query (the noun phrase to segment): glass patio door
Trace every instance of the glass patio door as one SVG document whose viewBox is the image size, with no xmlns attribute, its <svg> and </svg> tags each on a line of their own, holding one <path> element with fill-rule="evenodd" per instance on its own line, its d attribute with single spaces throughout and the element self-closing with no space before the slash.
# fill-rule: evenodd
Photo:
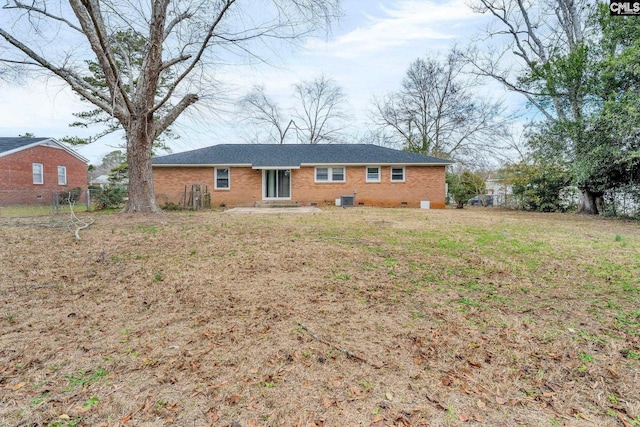
<svg viewBox="0 0 640 427">
<path fill-rule="evenodd" d="M 265 199 L 287 199 L 291 197 L 291 187 L 290 170 L 264 170 L 263 179 L 263 193 Z"/>
</svg>

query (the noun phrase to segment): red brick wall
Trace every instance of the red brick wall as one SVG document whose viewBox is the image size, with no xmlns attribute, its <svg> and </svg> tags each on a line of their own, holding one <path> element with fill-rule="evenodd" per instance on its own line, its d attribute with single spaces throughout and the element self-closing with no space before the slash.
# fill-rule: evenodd
<svg viewBox="0 0 640 427">
<path fill-rule="evenodd" d="M 321 205 L 327 203 L 333 204 L 341 195 L 353 195 L 353 191 L 357 189 L 356 204 L 392 207 L 406 206 L 419 207 L 421 201 L 430 201 L 431 208 L 445 208 L 445 166 L 430 166 L 426 167 L 412 166 L 405 167 L 405 182 L 390 182 L 390 167 L 386 166 L 381 167 L 381 178 L 379 183 L 367 183 L 365 166 L 346 167 L 346 183 L 314 183 L 315 168 L 306 167 L 291 170 L 292 188 L 292 199 L 303 205 L 314 203 Z M 252 206 L 257 201 L 262 200 L 262 171 L 249 168 L 230 168 L 230 190 L 214 190 L 214 168 L 174 167 L 154 167 L 153 172 L 155 189 L 158 201 L 162 205 L 168 202 L 179 203 L 184 192 L 185 184 L 188 192 L 193 184 L 206 184 L 212 196 L 212 206 L 216 207 L 222 204 L 229 206 Z"/>
<path fill-rule="evenodd" d="M 356 189 L 355 203 L 359 204 L 388 207 L 397 207 L 401 206 L 420 207 L 420 201 L 430 201 L 431 208 L 445 208 L 445 166 L 431 166 L 427 167 L 413 166 L 405 166 L 405 182 L 391 182 L 390 177 L 391 167 L 382 165 L 381 170 L 380 182 L 366 182 L 366 171 L 365 166 L 353 166 L 346 169 L 346 183 L 314 183 L 315 168 L 307 167 L 292 171 L 292 200 L 297 200 L 300 204 L 333 202 L 342 195 L 352 195 Z"/>
<path fill-rule="evenodd" d="M 201 184 L 206 185 L 211 195 L 211 202 L 213 208 L 221 205 L 230 206 L 253 206 L 256 201 L 262 200 L 262 171 L 249 168 L 230 168 L 230 190 L 214 189 L 214 169 L 210 167 L 153 167 L 153 175 L 155 192 L 158 203 L 162 206 L 169 202 L 180 204 L 186 187 L 189 193 L 192 184 Z"/>
<path fill-rule="evenodd" d="M 26 149 L 7 156 L 0 157 L 0 204 L 6 205 L 11 204 L 33 204 L 50 203 L 52 199 L 51 192 L 60 191 L 68 191 L 80 186 L 83 190 L 87 189 L 87 164 L 62 149 L 43 146 L 37 146 L 32 148 Z M 44 179 L 42 184 L 33 184 L 32 163 L 41 163 L 43 167 Z M 58 166 L 66 166 L 67 172 L 67 185 L 58 185 Z M 84 201 L 84 191 L 82 199 Z"/>
</svg>

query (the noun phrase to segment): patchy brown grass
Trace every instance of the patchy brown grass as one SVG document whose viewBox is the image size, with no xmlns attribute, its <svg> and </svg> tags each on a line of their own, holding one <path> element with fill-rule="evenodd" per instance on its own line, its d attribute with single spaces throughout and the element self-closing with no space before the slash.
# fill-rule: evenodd
<svg viewBox="0 0 640 427">
<path fill-rule="evenodd" d="M 638 223 L 567 215 L 545 215 L 478 209 L 432 211 L 401 209 L 328 209 L 317 215 L 236 215 L 212 212 L 140 218 L 93 214 L 96 221 L 77 242 L 68 230 L 4 222 L 0 229 L 0 426 L 152 426 L 171 424 L 181 426 L 410 426 L 502 425 L 507 426 L 640 426 L 640 228 Z"/>
</svg>

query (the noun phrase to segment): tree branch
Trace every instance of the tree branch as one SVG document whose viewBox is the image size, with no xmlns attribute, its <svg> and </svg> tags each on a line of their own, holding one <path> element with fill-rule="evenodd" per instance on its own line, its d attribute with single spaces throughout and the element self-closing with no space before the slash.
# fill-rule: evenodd
<svg viewBox="0 0 640 427">
<path fill-rule="evenodd" d="M 21 9 L 26 10 L 30 12 L 35 12 L 41 14 L 46 17 L 55 20 L 62 22 L 66 24 L 71 28 L 83 34 L 83 30 L 66 19 L 52 14 L 43 9 L 40 9 L 33 6 L 27 5 L 16 0 L 14 0 L 15 7 L 8 4 L 2 7 L 5 9 Z"/>
<path fill-rule="evenodd" d="M 322 343 L 340 352 L 345 354 L 349 358 L 357 360 L 373 367 L 377 369 L 381 369 L 385 366 L 383 365 L 371 362 L 366 358 L 362 356 L 345 349 L 337 346 L 331 342 L 319 336 L 313 332 L 303 324 L 299 323 L 299 327 L 310 335 L 313 339 Z"/>
<path fill-rule="evenodd" d="M 177 16 L 172 20 L 168 23 L 164 30 L 163 35 L 163 41 L 167 39 L 171 33 L 173 29 L 177 25 L 184 20 L 191 18 L 193 14 L 185 11 Z"/>
<path fill-rule="evenodd" d="M 111 48 L 106 40 L 104 24 L 97 0 L 69 0 L 72 8 L 79 21 L 85 35 L 89 41 L 92 49 L 101 65 L 106 77 L 114 106 L 113 111 L 118 114 L 120 118 L 125 116 L 117 109 L 123 107 L 130 115 L 134 110 L 126 90 L 120 77 L 118 67 L 112 53 Z M 118 101 L 122 101 L 123 105 L 118 105 Z"/>
<path fill-rule="evenodd" d="M 170 109 L 168 113 L 166 114 L 154 124 L 153 129 L 154 135 L 152 139 L 154 140 L 177 119 L 183 111 L 191 105 L 198 101 L 198 96 L 195 94 L 189 94 L 182 98 L 182 99 L 177 105 Z"/>
<path fill-rule="evenodd" d="M 160 108 L 170 99 L 178 85 L 189 75 L 199 62 L 207 48 L 211 39 L 214 35 L 214 31 L 221 21 L 223 17 L 236 0 L 224 0 L 223 6 L 209 27 L 205 37 L 204 37 L 196 54 L 191 62 L 186 68 L 175 80 L 163 98 L 158 102 L 156 104 L 151 111 L 152 114 Z"/>
<path fill-rule="evenodd" d="M 181 62 L 188 60 L 193 56 L 191 55 L 183 54 L 181 55 L 176 57 L 162 63 L 160 70 L 162 71 L 171 67 Z"/>
<path fill-rule="evenodd" d="M 113 114 L 113 109 L 109 103 L 109 99 L 96 92 L 94 88 L 77 75 L 66 69 L 56 66 L 41 56 L 7 32 L 0 27 L 0 35 L 12 45 L 37 63 L 29 65 L 36 65 L 48 70 L 69 84 L 73 90 L 90 101 L 109 114 Z"/>
</svg>

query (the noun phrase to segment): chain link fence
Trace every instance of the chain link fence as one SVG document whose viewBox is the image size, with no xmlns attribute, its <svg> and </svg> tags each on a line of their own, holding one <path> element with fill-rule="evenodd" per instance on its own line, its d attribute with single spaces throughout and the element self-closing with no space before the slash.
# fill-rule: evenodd
<svg viewBox="0 0 640 427">
<path fill-rule="evenodd" d="M 7 226 L 61 228 L 65 228 L 75 235 L 76 240 L 81 240 L 80 231 L 89 227 L 95 221 L 92 217 L 85 214 L 77 217 L 76 213 L 91 211 L 91 193 L 89 189 L 77 187 L 68 191 L 47 190 L 43 189 L 31 191 L 14 191 L 0 190 L 0 226 Z"/>
<path fill-rule="evenodd" d="M 70 202 L 74 205 L 73 209 L 76 211 L 86 211 L 91 209 L 91 197 L 87 188 L 77 188 L 67 191 L 48 190 L 44 189 L 32 190 L 0 190 L 0 217 L 32 217 L 68 213 L 71 211 Z"/>
<path fill-rule="evenodd" d="M 108 209 L 119 209 L 123 208 L 128 196 L 126 188 L 121 186 L 112 186 L 105 188 L 91 186 L 87 188 L 77 188 L 70 191 L 61 191 L 41 189 L 35 190 L 0 190 L 0 218 L 6 219 L 25 217 L 39 217 L 71 213 L 70 198 L 73 204 L 73 211 L 80 212 Z M 157 201 L 161 208 L 172 210 L 195 210 L 212 208 L 211 194 L 206 185 L 194 185 L 185 186 L 183 191 L 161 194 L 157 194 Z"/>
<path fill-rule="evenodd" d="M 640 185 L 631 184 L 623 187 L 605 192 L 603 199 L 604 199 L 604 212 L 606 215 L 631 217 L 640 219 Z"/>
<path fill-rule="evenodd" d="M 615 216 L 636 218 L 640 219 L 640 185 L 629 185 L 605 192 L 602 199 L 603 203 L 603 214 L 609 216 Z M 524 210 L 526 207 L 526 202 L 522 196 L 516 195 L 509 193 L 498 193 L 492 195 L 493 199 L 493 206 L 511 209 Z M 577 188 L 573 187 L 566 187 L 560 194 L 560 199 L 558 205 L 564 211 L 575 211 L 580 203 L 580 194 Z"/>
</svg>

